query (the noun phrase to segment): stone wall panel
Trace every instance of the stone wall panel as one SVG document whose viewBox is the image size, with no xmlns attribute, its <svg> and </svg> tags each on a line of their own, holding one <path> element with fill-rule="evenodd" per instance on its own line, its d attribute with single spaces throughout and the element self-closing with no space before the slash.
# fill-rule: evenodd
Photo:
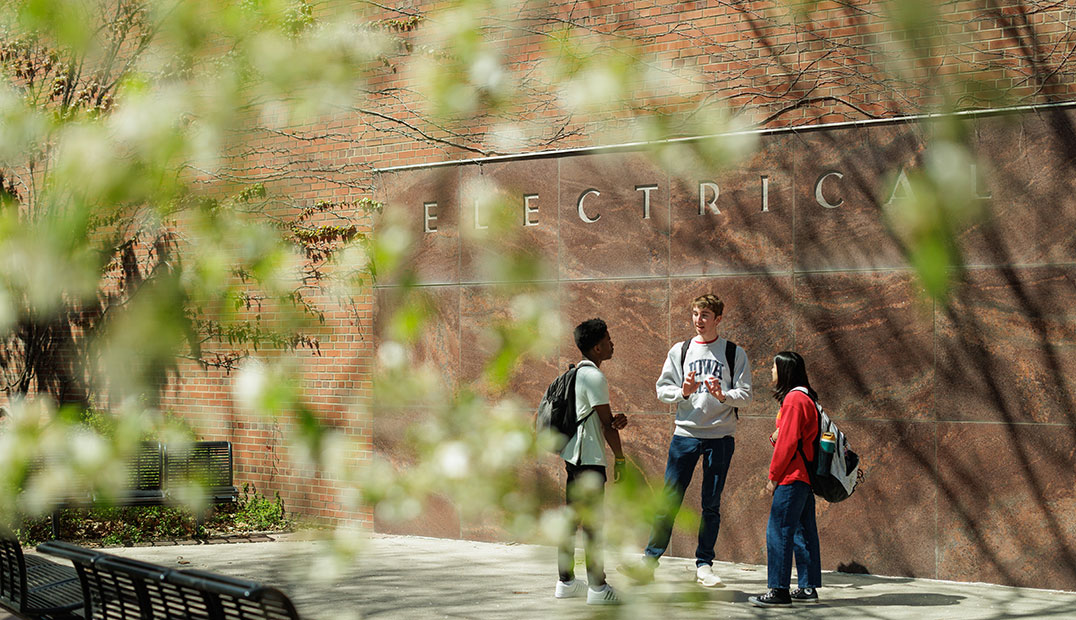
<svg viewBox="0 0 1076 620">
<path fill-rule="evenodd" d="M 657 401 L 654 384 L 672 344 L 692 335 L 689 305 L 696 296 L 715 291 L 727 304 L 719 332 L 749 351 L 755 400 L 741 410 L 736 452 L 724 493 L 718 559 L 764 564 L 769 498 L 763 490 L 777 405 L 770 396 L 772 355 L 786 348 L 802 353 L 823 404 L 861 454 L 867 479 L 853 497 L 840 504 L 817 503 L 824 569 L 1067 588 L 1076 572 L 1076 532 L 1072 486 L 1076 439 L 1076 288 L 1073 177 L 1072 110 L 1043 113 L 910 123 L 875 123 L 760 135 L 760 151 L 737 168 L 665 171 L 638 153 L 619 151 L 506 162 L 481 170 L 506 186 L 539 187 L 541 226 L 508 236 L 508 248 L 532 247 L 548 269 L 526 285 L 557 305 L 566 329 L 545 358 L 522 363 L 507 389 L 534 403 L 557 372 L 579 358 L 568 331 L 581 320 L 599 315 L 608 322 L 616 350 L 605 365 L 614 412 L 629 413 L 630 424 L 622 434 L 625 451 L 651 491 L 660 490 L 672 426 L 672 406 Z M 913 264 L 907 231 L 895 225 L 914 176 L 927 173 L 941 139 L 962 139 L 977 148 L 974 207 L 986 214 L 985 219 L 952 219 L 955 245 L 968 264 L 950 271 L 951 295 L 937 300 L 928 297 Z M 449 274 L 432 240 L 414 258 L 433 261 L 447 285 L 418 287 L 432 303 L 439 324 L 416 353 L 444 370 L 446 383 L 478 381 L 483 358 L 493 350 L 483 335 L 491 325 L 510 316 L 489 273 L 460 263 L 461 273 Z M 445 515 L 426 532 L 491 541 L 517 535 L 491 520 Z M 695 556 L 700 473 L 695 472 L 668 555 Z M 526 476 L 548 508 L 562 502 L 563 473 L 554 456 Z M 699 182 L 720 186 L 717 210 L 698 215 Z M 557 193 L 557 223 L 546 220 L 546 193 Z M 760 177 L 768 177 L 768 210 L 763 210 Z M 433 183 L 410 178 L 400 191 Z M 650 523 L 637 523 L 632 531 L 642 536 Z M 583 220 L 578 213 L 578 197 L 585 197 Z M 391 298 L 391 284 L 378 295 Z"/>
</svg>

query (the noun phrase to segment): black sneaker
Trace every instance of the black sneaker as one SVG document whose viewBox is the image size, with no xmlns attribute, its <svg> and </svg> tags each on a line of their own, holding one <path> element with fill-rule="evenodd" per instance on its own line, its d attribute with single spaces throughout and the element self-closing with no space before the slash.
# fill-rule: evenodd
<svg viewBox="0 0 1076 620">
<path fill-rule="evenodd" d="M 765 607 L 785 605 L 790 605 L 792 602 L 791 596 L 788 589 L 770 589 L 766 594 L 759 596 L 755 596 L 749 597 L 748 601 L 753 605 L 760 607 Z"/>
<path fill-rule="evenodd" d="M 816 588 L 797 588 L 790 593 L 790 598 L 795 602 L 818 602 L 818 594 Z"/>
</svg>

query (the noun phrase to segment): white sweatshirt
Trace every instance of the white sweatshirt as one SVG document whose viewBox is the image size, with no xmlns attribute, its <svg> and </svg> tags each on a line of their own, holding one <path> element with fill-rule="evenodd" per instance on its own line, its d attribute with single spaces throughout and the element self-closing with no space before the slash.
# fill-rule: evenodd
<svg viewBox="0 0 1076 620">
<path fill-rule="evenodd" d="M 746 353 L 742 347 L 736 347 L 736 376 L 732 378 L 729 366 L 725 359 L 726 340 L 721 337 L 710 343 L 703 343 L 696 338 L 692 340 L 682 368 L 680 362 L 682 342 L 675 344 L 669 351 L 656 386 L 658 399 L 663 402 L 677 404 L 675 435 L 706 439 L 714 439 L 734 435 L 736 428 L 736 417 L 732 409 L 745 406 L 751 399 L 751 372 Z M 705 379 L 718 376 L 727 401 L 721 403 L 706 390 Z M 695 380 L 699 383 L 698 389 L 685 400 L 682 395 L 682 387 L 686 374 L 696 370 Z"/>
</svg>

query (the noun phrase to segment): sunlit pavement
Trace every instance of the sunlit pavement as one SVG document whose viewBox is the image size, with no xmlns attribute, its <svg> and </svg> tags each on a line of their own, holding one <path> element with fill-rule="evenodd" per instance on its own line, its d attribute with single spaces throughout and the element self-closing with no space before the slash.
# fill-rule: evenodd
<svg viewBox="0 0 1076 620">
<path fill-rule="evenodd" d="M 117 548 L 105 551 L 178 568 L 200 568 L 274 585 L 289 595 L 304 618 L 315 620 L 453 618 L 487 620 L 606 617 L 643 618 L 756 618 L 779 616 L 803 618 L 928 619 L 1076 618 L 1076 593 L 914 579 L 824 573 L 819 604 L 798 604 L 792 609 L 761 609 L 750 606 L 747 597 L 765 591 L 765 566 L 724 563 L 714 565 L 727 587 L 716 589 L 703 588 L 694 582 L 694 560 L 675 558 L 663 559 L 654 583 L 637 588 L 615 570 L 616 558 L 608 558 L 609 581 L 621 591 L 626 604 L 618 608 L 593 608 L 580 599 L 558 600 L 552 597 L 556 580 L 555 551 L 548 547 L 397 536 L 374 535 L 366 540 L 359 555 L 334 564 L 326 561 L 328 546 L 300 534 L 257 537 L 251 542 L 217 540 L 210 544 Z"/>
</svg>

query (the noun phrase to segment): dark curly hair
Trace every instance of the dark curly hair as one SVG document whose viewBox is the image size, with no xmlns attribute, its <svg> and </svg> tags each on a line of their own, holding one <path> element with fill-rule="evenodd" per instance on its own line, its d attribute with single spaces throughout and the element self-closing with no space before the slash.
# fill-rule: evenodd
<svg viewBox="0 0 1076 620">
<path fill-rule="evenodd" d="M 585 356 L 608 334 L 608 329 L 606 324 L 601 318 L 592 318 L 581 323 L 574 329 L 574 336 L 575 342 L 581 353 Z"/>
</svg>

